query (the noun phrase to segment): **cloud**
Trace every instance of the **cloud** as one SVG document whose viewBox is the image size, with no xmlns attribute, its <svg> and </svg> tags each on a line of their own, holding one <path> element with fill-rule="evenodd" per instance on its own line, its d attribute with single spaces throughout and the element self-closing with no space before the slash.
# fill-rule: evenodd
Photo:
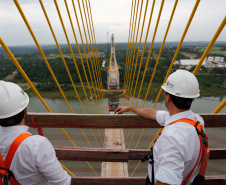
<svg viewBox="0 0 226 185">
<path fill-rule="evenodd" d="M 132 1 L 130 0 L 116 0 L 112 1 L 108 0 L 90 0 L 96 39 L 97 42 L 107 42 L 107 31 L 111 34 L 115 34 L 115 42 L 127 42 L 129 34 L 130 20 Z M 226 0 L 206 0 L 200 2 L 199 6 L 184 41 L 210 41 L 215 33 L 225 15 Z M 0 0 L 0 35 L 7 45 L 21 45 L 34 44 L 34 42 L 30 35 L 30 34 L 13 1 L 6 1 Z M 20 5 L 26 16 L 28 21 L 32 28 L 40 44 L 54 44 L 53 38 L 46 20 L 38 0 L 19 0 Z M 195 4 L 196 0 L 179 0 L 178 4 L 167 39 L 167 41 L 179 41 L 183 33 L 190 15 Z M 45 0 L 43 2 L 57 38 L 60 43 L 66 43 L 65 37 L 53 0 Z M 165 1 L 155 41 L 162 41 L 165 33 L 175 0 L 169 0 Z M 74 38 L 68 16 L 65 6 L 64 1 L 58 0 L 60 10 L 70 41 L 74 43 Z M 150 30 L 148 34 L 149 43 L 152 39 L 160 7 L 161 0 L 156 0 L 155 6 L 151 23 Z M 71 0 L 67 0 L 73 23 L 78 41 L 81 42 L 77 24 Z M 152 1 L 149 1 L 142 39 L 143 42 L 146 35 L 147 28 L 152 6 Z M 78 16 L 83 38 L 85 40 L 80 12 L 78 6 L 78 1 L 74 0 L 76 9 Z M 144 0 L 143 5 L 139 30 L 138 41 L 140 38 L 141 28 L 142 26 L 146 1 Z M 218 39 L 218 41 L 226 41 L 226 29 L 225 27 Z M 88 37 L 87 27 L 84 13 L 81 13 L 84 19 L 86 32 Z M 82 12 L 83 12 L 82 0 L 78 0 L 81 4 Z M 139 14 L 136 18 L 138 23 Z M 135 31 L 136 33 L 137 24 Z"/>
</svg>

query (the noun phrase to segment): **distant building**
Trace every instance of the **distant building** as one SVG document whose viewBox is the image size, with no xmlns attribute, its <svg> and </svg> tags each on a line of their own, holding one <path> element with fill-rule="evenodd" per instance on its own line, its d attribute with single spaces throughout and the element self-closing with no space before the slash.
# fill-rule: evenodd
<svg viewBox="0 0 226 185">
<path fill-rule="evenodd" d="M 224 67 L 226 67 L 226 62 L 224 61 L 224 57 L 214 57 L 210 56 L 210 57 L 205 58 L 202 64 L 202 66 L 205 66 L 207 68 Z M 174 65 L 179 65 L 187 69 L 189 69 L 193 66 L 195 66 L 199 63 L 200 59 L 182 59 L 178 61 L 175 61 Z"/>
<path fill-rule="evenodd" d="M 205 64 L 204 66 L 208 68 L 222 67 L 226 67 L 226 63 L 224 59 L 224 57 L 219 57 L 215 56 L 217 57 L 209 57 L 205 60 Z"/>
<path fill-rule="evenodd" d="M 103 61 L 102 64 L 102 68 L 105 68 L 105 61 Z"/>
</svg>

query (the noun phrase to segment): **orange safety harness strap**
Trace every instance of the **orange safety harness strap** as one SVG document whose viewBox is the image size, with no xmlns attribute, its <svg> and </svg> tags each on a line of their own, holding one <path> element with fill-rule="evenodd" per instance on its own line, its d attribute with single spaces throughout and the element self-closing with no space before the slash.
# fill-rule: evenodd
<svg viewBox="0 0 226 185">
<path fill-rule="evenodd" d="M 189 124 L 195 127 L 197 131 L 199 138 L 200 142 L 200 146 L 199 155 L 195 165 L 187 177 L 183 182 L 182 185 L 188 184 L 187 183 L 191 177 L 198 164 L 198 163 L 200 160 L 201 155 L 202 151 L 202 148 L 206 147 L 208 151 L 209 151 L 209 150 L 208 146 L 203 146 L 203 144 L 207 145 L 208 144 L 204 143 L 208 141 L 208 137 L 205 135 L 203 136 L 202 133 L 204 133 L 202 125 L 197 121 L 196 122 L 196 118 L 195 116 L 195 121 L 188 119 L 184 118 L 176 121 L 169 124 L 170 125 L 180 122 L 184 122 Z M 206 167 L 207 165 L 207 161 L 205 164 L 206 166 L 204 167 L 202 167 L 203 163 L 201 163 L 201 165 L 200 170 L 202 171 L 202 175 L 206 174 L 205 173 Z M 204 160 L 208 161 L 208 158 L 209 157 L 205 156 L 205 152 L 203 151 L 204 156 L 203 154 L 201 161 Z M 204 136 L 206 140 L 207 137 L 207 140 L 206 141 L 202 141 L 202 140 Z M 207 159 L 203 159 L 204 157 L 207 158 Z"/>
<path fill-rule="evenodd" d="M 1 170 L 0 168 L 0 173 L 3 177 L 8 174 L 7 173 L 9 169 L 13 158 L 15 153 L 22 142 L 28 137 L 32 136 L 33 135 L 26 133 L 22 133 L 24 134 L 19 135 L 13 142 L 11 145 L 9 150 L 5 159 L 5 161 L 4 162 L 2 157 L 0 153 L 0 164 Z M 19 185 L 19 183 L 15 180 L 14 176 L 10 176 L 14 178 L 9 178 L 11 184 L 14 185 Z M 0 179 L 0 185 L 2 185 L 2 181 Z"/>
<path fill-rule="evenodd" d="M 195 119 L 195 121 L 185 118 L 177 120 L 169 124 L 169 125 L 174 124 L 180 122 L 184 122 L 189 124 L 195 127 L 196 130 L 199 138 L 200 144 L 200 146 L 199 155 L 195 165 L 189 174 L 186 178 L 182 183 L 182 185 L 188 184 L 187 183 L 191 177 L 199 162 L 200 161 L 199 173 L 194 179 L 192 183 L 192 185 L 198 185 L 206 179 L 204 177 L 209 157 L 208 138 L 208 137 L 205 133 L 202 126 L 196 119 L 196 117 L 194 117 Z M 154 164 L 153 153 L 150 154 L 145 156 L 140 160 L 143 162 L 144 162 L 149 159 L 149 163 L 152 164 L 152 182 L 150 182 L 149 176 L 147 176 L 146 183 L 146 185 L 154 184 L 155 180 L 154 179 Z M 160 136 L 163 130 L 162 130 L 158 137 L 157 138 L 154 142 L 151 148 L 152 153 L 153 152 L 153 148 L 156 142 Z"/>
</svg>

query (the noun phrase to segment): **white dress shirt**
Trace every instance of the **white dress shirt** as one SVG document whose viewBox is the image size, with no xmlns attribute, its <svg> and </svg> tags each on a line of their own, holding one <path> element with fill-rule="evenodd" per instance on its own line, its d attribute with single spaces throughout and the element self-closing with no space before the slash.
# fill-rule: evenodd
<svg viewBox="0 0 226 185">
<path fill-rule="evenodd" d="M 187 123 L 181 122 L 175 124 L 169 125 L 171 123 L 177 120 L 185 118 L 190 119 L 195 121 L 194 116 L 201 123 L 204 129 L 204 123 L 203 119 L 199 115 L 195 114 L 190 110 L 183 112 L 170 116 L 168 112 L 164 111 L 158 111 L 156 117 L 157 122 L 164 127 L 162 134 L 156 142 L 153 148 L 154 162 L 154 166 L 155 182 L 159 181 L 165 183 L 172 185 L 180 185 L 187 177 L 191 171 L 194 167 L 198 159 L 200 148 L 200 142 L 195 127 Z M 152 178 L 152 167 L 150 163 L 148 166 L 148 170 L 150 181 Z M 196 175 L 197 167 L 190 179 L 188 183 L 190 185 Z"/>
<path fill-rule="evenodd" d="M 21 185 L 67 185 L 71 184 L 71 177 L 67 173 L 62 167 L 56 157 L 55 151 L 51 143 L 46 138 L 39 135 L 35 135 L 25 139 L 18 148 L 13 158 L 10 168 L 13 172 L 16 179 Z M 4 160 L 12 143 L 20 134 L 24 133 L 28 133 L 28 126 L 23 125 L 23 126 L 0 127 L 0 152 Z"/>
</svg>

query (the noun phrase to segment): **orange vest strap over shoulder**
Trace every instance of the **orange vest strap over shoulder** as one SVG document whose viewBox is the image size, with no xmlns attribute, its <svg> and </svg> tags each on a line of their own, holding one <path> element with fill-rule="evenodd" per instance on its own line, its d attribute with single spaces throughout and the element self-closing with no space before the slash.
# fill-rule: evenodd
<svg viewBox="0 0 226 185">
<path fill-rule="evenodd" d="M 196 120 L 196 116 L 195 118 L 195 121 L 188 119 L 184 118 L 171 123 L 170 125 L 173 124 L 180 122 L 184 122 L 189 124 L 195 127 L 197 131 L 199 137 L 200 143 L 200 147 L 199 154 L 198 158 L 194 167 L 191 171 L 187 177 L 183 182 L 182 185 L 188 184 L 187 183 L 191 177 L 194 171 L 197 166 L 200 159 L 201 158 L 201 163 L 199 171 L 199 174 L 202 176 L 204 176 L 206 170 L 208 158 L 209 158 L 208 138 L 207 136 L 204 132 L 201 124 Z M 204 150 L 202 156 L 202 158 L 201 156 L 202 150 Z M 204 133 L 204 135 L 202 134 Z M 206 141 L 203 141 L 204 140 Z"/>
<path fill-rule="evenodd" d="M 15 153 L 22 142 L 28 137 L 32 136 L 33 135 L 26 133 L 22 133 L 24 134 L 19 135 L 13 142 L 11 145 L 7 155 L 5 159 L 5 161 L 3 161 L 3 159 L 1 155 L 0 153 L 0 167 L 7 169 L 9 169 L 13 158 Z M 16 178 L 10 178 L 10 183 L 13 185 L 19 185 L 19 183 L 14 179 Z M 0 170 L 1 173 L 0 174 L 3 176 L 7 174 L 7 171 L 5 170 Z M 0 185 L 2 184 L 2 182 L 0 179 Z"/>
</svg>

